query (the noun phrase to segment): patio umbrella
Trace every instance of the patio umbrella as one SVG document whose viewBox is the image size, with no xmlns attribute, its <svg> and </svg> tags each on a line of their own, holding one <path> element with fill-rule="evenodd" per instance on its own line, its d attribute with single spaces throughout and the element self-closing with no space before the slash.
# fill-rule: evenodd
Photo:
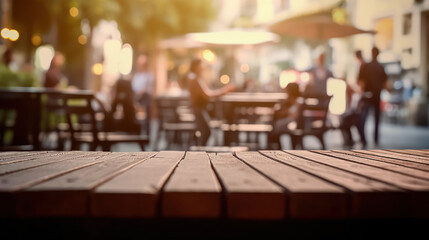
<svg viewBox="0 0 429 240">
<path fill-rule="evenodd" d="M 232 29 L 231 30 L 208 32 L 187 33 L 186 35 L 164 40 L 162 40 L 160 46 L 163 48 L 176 48 L 180 47 L 189 48 L 193 48 L 213 46 L 232 47 L 237 46 L 254 45 L 258 45 L 275 42 L 279 40 L 279 36 L 272 32 L 264 30 L 256 29 L 246 30 Z"/>
<path fill-rule="evenodd" d="M 365 33 L 374 35 L 375 31 L 369 31 L 360 29 L 352 25 L 348 24 L 340 24 L 334 21 L 330 17 L 323 15 L 306 15 L 285 19 L 274 23 L 269 26 L 269 30 L 275 33 L 283 35 L 290 36 L 299 37 L 314 40 L 327 40 L 333 38 L 340 38 L 347 37 L 352 35 Z"/>
</svg>

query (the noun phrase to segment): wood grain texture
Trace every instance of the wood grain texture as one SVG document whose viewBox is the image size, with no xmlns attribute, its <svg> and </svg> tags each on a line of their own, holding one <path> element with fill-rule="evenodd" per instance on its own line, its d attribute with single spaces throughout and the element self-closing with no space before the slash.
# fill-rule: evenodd
<svg viewBox="0 0 429 240">
<path fill-rule="evenodd" d="M 427 164 L 421 163 L 417 163 L 412 161 L 396 159 L 392 158 L 383 157 L 375 155 L 367 154 L 359 152 L 354 151 L 342 150 L 333 150 L 333 152 L 338 152 L 344 154 L 350 155 L 351 156 L 355 156 L 361 158 L 369 159 L 381 162 L 391 163 L 397 165 L 415 169 L 429 172 L 429 165 Z"/>
<path fill-rule="evenodd" d="M 404 150 L 400 152 L 395 151 L 391 151 L 384 149 L 372 149 L 374 150 L 370 150 L 370 152 L 374 152 L 382 154 L 390 154 L 394 156 L 395 157 L 397 157 L 405 159 L 417 160 L 421 160 L 426 161 L 427 164 L 429 162 L 429 158 L 426 156 L 420 156 L 413 154 L 407 150 Z"/>
<path fill-rule="evenodd" d="M 331 166 L 305 158 L 300 157 L 299 150 L 292 151 L 262 151 L 261 153 L 268 157 L 275 159 L 281 162 L 314 175 L 327 181 L 346 188 L 349 192 L 350 201 L 349 216 L 361 218 L 362 217 L 401 217 L 408 214 L 407 209 L 402 208 L 401 204 L 407 200 L 407 196 L 405 192 L 397 187 L 382 182 L 367 178 L 357 174 L 339 169 L 335 166 Z"/>
<path fill-rule="evenodd" d="M 95 218 L 105 219 L 120 218 L 139 218 L 180 220 L 191 219 L 271 220 L 300 219 L 362 219 L 379 218 L 390 219 L 429 218 L 429 171 L 428 150 L 412 150 L 379 149 L 375 150 L 312 150 L 271 151 L 249 152 L 190 152 L 174 151 L 148 152 L 108 152 L 68 151 L 0 152 L 0 218 L 12 217 L 28 219 Z"/>
<path fill-rule="evenodd" d="M 20 194 L 22 197 L 21 206 L 23 215 L 34 216 L 84 216 L 89 215 L 89 199 L 90 191 L 97 186 L 132 167 L 133 166 L 154 154 L 149 152 L 140 154 L 128 153 L 111 153 L 107 155 L 104 154 L 98 159 L 102 161 L 87 167 L 71 172 L 62 175 L 45 182 L 38 184 L 26 189 Z"/>
<path fill-rule="evenodd" d="M 16 159 L 21 159 L 27 157 L 39 156 L 43 154 L 50 154 L 50 152 L 48 151 L 29 151 L 31 152 L 25 151 L 9 151 L 5 152 L 0 152 L 0 163 Z"/>
<path fill-rule="evenodd" d="M 428 164 L 429 160 L 425 159 L 426 158 L 421 158 L 417 156 L 413 156 L 405 154 L 399 155 L 395 153 L 391 152 L 376 150 L 354 150 L 354 151 L 369 155 L 382 156 L 380 157 L 395 159 L 399 160 L 403 160 L 415 162 L 417 163 Z"/>
<path fill-rule="evenodd" d="M 341 159 L 330 157 L 316 153 L 307 151 L 303 151 L 297 150 L 296 154 L 303 157 L 310 158 L 314 161 L 319 162 L 362 175 L 370 179 L 374 179 L 383 182 L 396 186 L 404 190 L 413 192 L 414 198 L 402 202 L 398 207 L 404 208 L 409 213 L 406 215 L 418 214 L 419 209 L 424 210 L 428 209 L 429 201 L 427 192 L 429 191 L 429 181 L 405 175 L 399 173 L 362 164 L 359 164 Z M 420 200 L 416 202 L 411 201 L 414 199 Z M 385 206 L 380 204 L 380 208 Z"/>
<path fill-rule="evenodd" d="M 420 156 L 425 157 L 429 159 L 429 151 L 413 149 L 409 149 L 403 150 L 404 149 L 399 150 L 393 149 L 384 149 L 390 152 L 403 153 L 405 153 L 411 155 Z"/>
<path fill-rule="evenodd" d="M 162 215 L 166 217 L 216 218 L 221 217 L 221 187 L 211 167 L 210 160 L 206 152 L 187 152 L 183 160 L 179 163 L 171 177 L 163 190 Z"/>
<path fill-rule="evenodd" d="M 23 213 L 19 203 L 22 199 L 19 195 L 21 190 L 32 186 L 56 177 L 97 163 L 101 161 L 99 154 L 87 153 L 87 154 L 76 159 L 72 158 L 64 161 L 58 161 L 54 163 L 28 169 L 0 176 L 0 214 L 9 215 Z"/>
<path fill-rule="evenodd" d="M 285 218 L 286 206 L 286 195 L 282 188 L 257 172 L 235 157 L 230 153 L 223 153 L 225 154 L 209 155 L 213 166 L 221 182 L 225 193 L 226 203 L 226 214 L 228 218 L 235 219 L 281 219 Z"/>
<path fill-rule="evenodd" d="M 420 179 L 384 169 L 379 168 L 354 162 L 334 157 L 324 155 L 314 152 L 298 150 L 295 153 L 300 156 L 312 159 L 314 161 L 329 165 L 365 176 L 365 177 L 382 181 L 404 189 L 404 190 L 423 191 L 429 191 L 429 181 L 427 180 Z"/>
<path fill-rule="evenodd" d="M 425 180 L 429 180 L 429 172 L 405 167 L 391 163 L 388 163 L 380 161 L 368 159 L 350 155 L 344 153 L 331 151 L 314 151 L 314 152 L 334 157 L 365 165 L 377 167 L 378 168 L 387 170 L 401 174 L 406 175 L 413 177 L 419 178 Z"/>
<path fill-rule="evenodd" d="M 0 170 L 0 176 L 6 174 L 24 170 L 49 164 L 56 163 L 61 161 L 75 159 L 89 155 L 94 155 L 94 153 L 86 152 L 66 152 L 59 154 L 54 153 L 46 156 L 45 155 L 41 156 L 33 156 L 29 158 L 24 158 L 24 161 L 14 160 L 13 162 L 2 164 Z"/>
<path fill-rule="evenodd" d="M 66 152 L 35 152 L 32 154 L 20 154 L 0 159 L 0 165 L 8 164 L 26 161 L 40 159 L 40 158 L 49 157 L 56 155 L 62 155 L 68 153 Z"/>
<path fill-rule="evenodd" d="M 170 151 L 163 151 L 158 153 L 153 157 L 149 158 L 110 180 L 97 187 L 91 194 L 91 215 L 98 217 L 153 217 L 157 216 L 157 209 L 160 195 L 160 191 L 178 163 L 184 157 L 184 152 Z"/>
<path fill-rule="evenodd" d="M 295 168 L 266 157 L 257 152 L 240 152 L 236 153 L 237 157 L 253 167 L 268 177 L 282 186 L 287 190 L 288 204 L 288 217 L 294 219 L 312 219 L 335 218 L 345 218 L 347 215 L 347 195 L 345 189 L 335 185 Z"/>
</svg>

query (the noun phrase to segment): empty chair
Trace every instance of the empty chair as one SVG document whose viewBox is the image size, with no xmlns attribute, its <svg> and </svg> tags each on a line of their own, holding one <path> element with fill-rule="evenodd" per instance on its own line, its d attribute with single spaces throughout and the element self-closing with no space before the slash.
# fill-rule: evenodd
<svg viewBox="0 0 429 240">
<path fill-rule="evenodd" d="M 109 151 L 113 144 L 122 143 L 138 143 L 143 152 L 146 144 L 149 142 L 149 136 L 140 134 L 140 131 L 123 131 L 123 129 L 116 129 L 112 126 L 106 127 L 106 120 L 108 119 L 109 113 L 105 108 L 102 102 L 97 97 L 92 94 L 67 93 L 62 95 L 64 103 L 64 109 L 66 113 L 69 130 L 71 134 L 71 141 L 72 149 L 75 150 L 80 149 L 80 144 L 89 144 L 92 151 L 93 151 L 100 147 L 105 151 Z"/>
<path fill-rule="evenodd" d="M 294 139 L 295 143 L 292 147 L 295 149 L 298 148 L 304 149 L 303 142 L 303 138 L 306 136 L 313 136 L 317 138 L 320 143 L 322 149 L 326 149 L 326 145 L 324 139 L 324 134 L 330 129 L 327 124 L 327 118 L 329 110 L 329 105 L 331 96 L 325 95 L 307 95 L 300 99 L 301 103 L 300 104 L 299 114 L 296 126 L 296 128 L 292 129 L 288 129 L 285 133 L 290 135 Z"/>
</svg>

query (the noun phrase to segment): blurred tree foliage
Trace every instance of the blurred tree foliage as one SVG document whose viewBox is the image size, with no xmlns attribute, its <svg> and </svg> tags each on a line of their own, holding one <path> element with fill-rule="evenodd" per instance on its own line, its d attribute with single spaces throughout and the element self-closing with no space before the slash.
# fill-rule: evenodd
<svg viewBox="0 0 429 240">
<path fill-rule="evenodd" d="M 124 42 L 130 43 L 137 50 L 149 51 L 156 47 L 157 40 L 190 32 L 205 31 L 209 24 L 214 18 L 216 13 L 211 0 L 12 0 L 11 25 L 20 32 L 20 39 L 13 43 L 14 48 L 24 51 L 29 61 L 37 46 L 32 42 L 32 38 L 36 35 L 40 36 L 42 40 L 41 44 L 51 43 L 56 50 L 60 51 L 66 56 L 66 68 L 72 69 L 73 74 L 84 70 L 85 55 L 89 47 L 78 43 L 78 37 L 83 34 L 82 29 L 82 21 L 88 22 L 91 30 L 101 19 L 115 20 L 118 24 Z M 78 15 L 73 17 L 69 12 L 72 7 L 76 7 L 79 11 Z M 92 36 L 87 35 L 87 46 Z M 81 72 L 81 78 L 85 75 Z"/>
<path fill-rule="evenodd" d="M 155 45 L 158 40 L 191 32 L 205 31 L 210 23 L 214 18 L 216 13 L 211 0 L 121 0 L 117 0 L 121 6 L 123 14 L 118 18 L 116 18 L 121 32 L 123 33 L 124 41 L 128 42 L 134 46 L 138 46 L 139 50 L 144 43 L 148 49 Z"/>
<path fill-rule="evenodd" d="M 3 64 L 0 64 L 0 87 L 31 87 L 36 86 L 36 80 L 34 74 L 21 71 L 13 71 L 11 70 Z"/>
</svg>

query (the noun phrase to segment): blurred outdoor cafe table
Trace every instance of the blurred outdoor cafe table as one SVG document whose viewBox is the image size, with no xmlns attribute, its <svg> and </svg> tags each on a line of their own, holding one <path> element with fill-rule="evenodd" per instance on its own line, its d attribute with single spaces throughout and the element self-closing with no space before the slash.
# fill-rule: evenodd
<svg viewBox="0 0 429 240">
<path fill-rule="evenodd" d="M 233 143 L 240 144 L 238 133 L 240 132 L 253 133 L 266 133 L 272 130 L 271 122 L 275 105 L 280 103 L 286 99 L 286 94 L 279 92 L 233 92 L 215 99 L 214 98 L 215 107 L 221 110 L 217 109 L 216 114 L 221 114 L 216 117 L 225 121 L 219 126 L 223 132 L 223 145 L 229 146 Z M 255 149 L 260 149 L 258 145 Z"/>
<path fill-rule="evenodd" d="M 339 237 L 343 238 L 371 236 L 375 233 L 385 237 L 416 237 L 426 231 L 429 218 L 429 150 L 401 150 L 388 149 L 384 150 L 304 150 L 212 153 L 192 151 L 131 152 L 53 151 L 0 152 L 0 226 L 15 236 L 49 233 L 64 234 L 103 234 L 107 237 L 120 236 L 135 233 L 154 236 L 187 234 L 197 236 L 227 236 L 263 233 L 272 236 L 280 233 L 292 237 Z"/>
<path fill-rule="evenodd" d="M 279 92 L 233 92 L 220 97 L 211 99 L 208 105 L 208 111 L 212 118 L 209 124 L 212 129 L 220 129 L 223 134 L 222 142 L 215 145 L 228 146 L 233 144 L 240 145 L 238 137 L 239 132 L 252 133 L 268 132 L 271 131 L 271 119 L 275 105 L 286 99 L 286 94 Z M 187 94 L 177 95 L 170 95 L 166 94 L 157 96 L 159 116 L 161 116 L 161 122 L 165 120 L 165 116 L 169 115 L 171 119 L 181 123 L 186 122 L 188 123 L 193 122 L 192 113 L 189 97 Z M 181 126 L 177 125 L 177 130 L 183 129 L 196 131 L 196 127 L 189 124 Z M 175 114 L 175 118 L 170 116 Z"/>
<path fill-rule="evenodd" d="M 0 88 L 0 110 L 3 110 L 1 114 L 1 131 L 0 129 L 1 145 L 2 148 L 13 148 L 25 150 L 42 150 L 40 135 L 42 124 L 42 111 L 45 111 L 47 102 L 43 97 L 56 96 L 63 94 L 71 94 L 83 96 L 92 96 L 94 92 L 87 90 L 61 90 L 38 87 L 10 87 L 8 88 Z M 8 127 L 8 122 L 10 116 L 8 112 L 15 112 L 15 120 L 12 127 L 13 131 L 13 140 L 11 144 L 4 145 L 4 135 Z"/>
</svg>

